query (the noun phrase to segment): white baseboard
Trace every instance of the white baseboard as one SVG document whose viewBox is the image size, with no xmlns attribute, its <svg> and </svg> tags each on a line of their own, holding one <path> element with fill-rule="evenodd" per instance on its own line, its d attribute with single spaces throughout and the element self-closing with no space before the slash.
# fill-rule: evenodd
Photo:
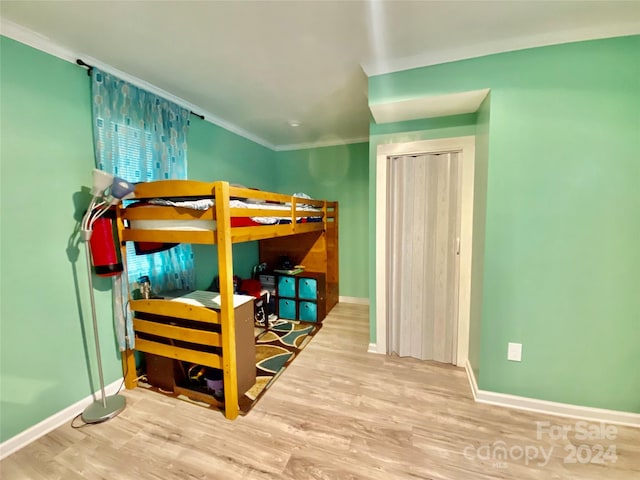
<svg viewBox="0 0 640 480">
<path fill-rule="evenodd" d="M 474 372 L 468 358 L 464 365 L 467 375 L 474 401 L 479 401 L 477 400 L 478 392 L 478 388 Z"/>
<path fill-rule="evenodd" d="M 342 303 L 347 303 L 365 305 L 369 305 L 369 298 L 364 297 L 357 297 L 339 296 L 339 302 Z"/>
<path fill-rule="evenodd" d="M 97 398 L 101 398 L 100 392 L 96 392 L 95 396 L 91 395 L 60 411 L 0 444 L 0 460 L 1 460 L 62 425 L 72 420 Z M 121 377 L 120 379 L 105 387 L 105 391 L 106 395 L 112 395 L 118 392 L 123 380 Z"/>
<path fill-rule="evenodd" d="M 555 402 L 520 396 L 481 390 L 478 387 L 477 382 L 470 363 L 466 361 L 465 368 L 475 402 L 534 412 L 604 423 L 615 424 L 640 428 L 640 414 L 635 413 L 598 408 Z"/>
<path fill-rule="evenodd" d="M 368 347 L 367 353 L 379 353 L 377 349 L 377 344 L 375 343 L 370 343 Z"/>
<path fill-rule="evenodd" d="M 369 353 L 375 353 L 379 355 L 386 355 L 387 351 L 380 348 L 380 346 L 376 343 L 370 343 L 369 345 L 369 349 L 366 351 Z"/>
</svg>

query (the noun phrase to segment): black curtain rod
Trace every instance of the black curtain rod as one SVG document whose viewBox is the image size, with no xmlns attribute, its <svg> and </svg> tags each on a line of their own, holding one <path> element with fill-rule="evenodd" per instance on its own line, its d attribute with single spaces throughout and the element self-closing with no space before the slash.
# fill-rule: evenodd
<svg viewBox="0 0 640 480">
<path fill-rule="evenodd" d="M 89 77 L 93 68 L 91 65 L 86 64 L 83 60 L 80 59 L 76 59 L 76 62 L 79 66 L 87 68 L 87 73 Z"/>
<path fill-rule="evenodd" d="M 87 68 L 87 73 L 90 77 L 91 76 L 91 72 L 94 67 L 88 64 L 82 60 L 80 59 L 76 59 L 77 66 L 78 65 L 82 67 Z M 190 111 L 190 114 L 198 117 L 203 120 L 205 119 L 204 115 L 199 114 L 192 111 Z"/>
</svg>

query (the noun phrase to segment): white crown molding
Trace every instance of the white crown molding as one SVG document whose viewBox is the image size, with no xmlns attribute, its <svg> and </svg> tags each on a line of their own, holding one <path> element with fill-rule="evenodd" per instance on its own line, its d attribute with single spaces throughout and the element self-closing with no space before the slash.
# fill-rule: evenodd
<svg viewBox="0 0 640 480">
<path fill-rule="evenodd" d="M 542 34 L 519 38 L 509 38 L 504 40 L 474 44 L 452 49 L 444 49 L 433 52 L 406 57 L 395 60 L 381 62 L 371 61 L 361 64 L 362 69 L 368 77 L 428 66 L 474 58 L 495 54 L 540 47 L 591 40 L 635 35 L 640 33 L 640 21 L 605 26 L 600 25 L 589 28 L 585 28 L 568 31 Z"/>
<path fill-rule="evenodd" d="M 635 413 L 583 406 L 549 401 L 526 397 L 481 390 L 479 389 L 470 362 L 465 362 L 465 368 L 475 402 L 528 411 L 584 420 L 595 422 L 602 422 L 640 428 L 640 414 Z"/>
<path fill-rule="evenodd" d="M 69 62 L 74 63 L 78 56 L 72 51 L 53 42 L 47 37 L 4 18 L 0 18 L 0 34 L 36 49 L 44 52 Z"/>
<path fill-rule="evenodd" d="M 98 391 L 94 395 L 90 395 L 83 399 L 47 418 L 35 425 L 7 440 L 0 444 L 0 460 L 3 459 L 64 424 L 71 421 L 96 399 L 101 398 Z M 117 394 L 122 385 L 123 379 L 122 377 L 104 388 L 107 396 Z"/>
<path fill-rule="evenodd" d="M 369 142 L 369 136 L 349 139 L 336 139 L 314 142 L 295 144 L 285 145 L 281 145 L 275 146 L 274 151 L 281 151 L 300 150 L 324 147 L 333 146 L 361 143 L 365 143 Z"/>
<path fill-rule="evenodd" d="M 99 60 L 80 52 L 74 52 L 53 42 L 49 38 L 1 17 L 0 22 L 0 34 L 36 49 L 66 61 L 76 64 L 76 59 L 81 59 L 87 64 L 114 75 L 141 88 L 164 98 L 205 117 L 205 120 L 249 140 L 272 150 L 276 150 L 275 146 L 269 142 L 248 132 L 193 104 L 181 98 L 171 94 L 145 81 L 127 73 L 119 70 Z"/>
<path fill-rule="evenodd" d="M 490 89 L 482 89 L 480 90 L 468 91 L 449 94 L 426 96 L 413 99 L 385 103 L 371 104 L 369 108 L 376 123 L 380 124 L 446 116 L 457 115 L 476 112 L 488 94 Z"/>
</svg>

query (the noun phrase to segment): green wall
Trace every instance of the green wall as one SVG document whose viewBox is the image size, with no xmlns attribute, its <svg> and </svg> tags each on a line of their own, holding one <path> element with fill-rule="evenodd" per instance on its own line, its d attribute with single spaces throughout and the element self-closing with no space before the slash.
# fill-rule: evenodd
<svg viewBox="0 0 640 480">
<path fill-rule="evenodd" d="M 0 152 L 1 171 L 0 214 L 2 221 L 0 252 L 2 297 L 1 307 L 0 424 L 2 441 L 87 396 L 98 388 L 88 294 L 84 246 L 73 237 L 76 221 L 88 204 L 88 197 L 80 193 L 81 186 L 90 184 L 93 159 L 89 81 L 85 70 L 3 37 L 1 41 L 0 76 L 1 99 Z M 96 279 L 96 297 L 106 384 L 111 383 L 122 375 L 110 317 L 110 280 Z"/>
<path fill-rule="evenodd" d="M 525 50 L 412 70 L 370 78 L 370 104 L 485 88 L 492 89 L 488 131 L 487 192 L 480 335 L 479 384 L 480 389 L 559 402 L 640 413 L 640 377 L 636 371 L 640 361 L 640 294 L 640 251 L 637 246 L 640 235 L 640 161 L 640 35 Z M 523 343 L 523 362 L 506 361 L 507 342 Z M 375 186 L 375 168 L 371 171 L 370 187 Z"/>
<path fill-rule="evenodd" d="M 272 172 L 276 152 L 232 133 L 220 127 L 192 116 L 191 126 L 189 131 L 188 172 L 189 178 L 203 181 L 226 180 L 232 183 L 268 190 L 275 189 L 275 177 Z M 196 272 L 196 286 L 200 289 L 207 289 L 218 272 L 218 260 L 216 247 L 211 245 L 192 245 Z M 248 242 L 233 245 L 233 259 L 234 273 L 243 278 L 250 278 L 253 266 L 258 262 L 258 242 Z"/>
<path fill-rule="evenodd" d="M 303 192 L 314 198 L 322 198 L 339 201 L 339 248 L 340 296 L 367 298 L 369 272 L 366 246 L 368 231 L 368 144 L 360 143 L 290 151 L 280 151 L 276 153 L 276 190 L 285 193 Z"/>
<path fill-rule="evenodd" d="M 469 344 L 468 357 L 469 363 L 474 372 L 475 378 L 479 379 L 481 336 L 483 283 L 486 213 L 487 180 L 489 153 L 489 134 L 491 95 L 490 93 L 481 104 L 477 113 L 476 136 L 474 167 L 473 225 L 472 230 L 473 234 L 471 277 L 471 290 L 469 324 Z"/>
</svg>

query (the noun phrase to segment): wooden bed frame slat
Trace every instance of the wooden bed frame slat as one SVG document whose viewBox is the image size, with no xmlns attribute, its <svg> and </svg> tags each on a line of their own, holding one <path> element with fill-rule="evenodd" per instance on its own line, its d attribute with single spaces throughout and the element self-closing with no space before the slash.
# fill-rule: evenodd
<svg viewBox="0 0 640 480">
<path fill-rule="evenodd" d="M 207 244 L 217 244 L 218 231 L 193 231 L 161 230 L 134 230 L 126 229 L 122 232 L 121 241 L 144 242 L 177 243 Z M 323 230 L 325 225 L 321 222 L 308 222 L 310 223 L 281 224 L 231 228 L 231 243 L 238 243 L 299 234 Z"/>
<path fill-rule="evenodd" d="M 176 243 L 207 244 L 217 244 L 217 231 L 193 231 L 161 230 L 136 230 L 124 229 L 121 233 L 120 240 L 124 241 L 141 242 Z"/>
<path fill-rule="evenodd" d="M 290 224 L 266 225 L 259 227 L 240 227 L 232 228 L 232 237 L 233 243 L 261 240 L 271 238 L 281 237 L 322 230 L 323 226 L 322 222 L 310 222 L 312 223 Z"/>
<path fill-rule="evenodd" d="M 139 183 L 135 185 L 135 199 L 145 199 L 175 197 L 213 197 L 215 183 L 190 180 L 160 180 L 156 181 Z"/>
<path fill-rule="evenodd" d="M 220 333 L 166 324 L 150 321 L 134 317 L 133 322 L 134 329 L 136 333 L 144 333 L 169 339 L 176 340 L 208 346 L 221 347 L 221 337 Z"/>
<path fill-rule="evenodd" d="M 220 318 L 219 313 L 215 310 L 179 301 L 160 299 L 147 299 L 143 300 L 130 300 L 130 307 L 131 311 L 158 315 L 215 324 L 220 324 Z"/>
<path fill-rule="evenodd" d="M 222 369 L 222 362 L 219 355 L 212 353 L 198 351 L 164 344 L 136 337 L 136 350 L 147 353 L 154 354 L 178 360 L 219 369 Z"/>
</svg>

